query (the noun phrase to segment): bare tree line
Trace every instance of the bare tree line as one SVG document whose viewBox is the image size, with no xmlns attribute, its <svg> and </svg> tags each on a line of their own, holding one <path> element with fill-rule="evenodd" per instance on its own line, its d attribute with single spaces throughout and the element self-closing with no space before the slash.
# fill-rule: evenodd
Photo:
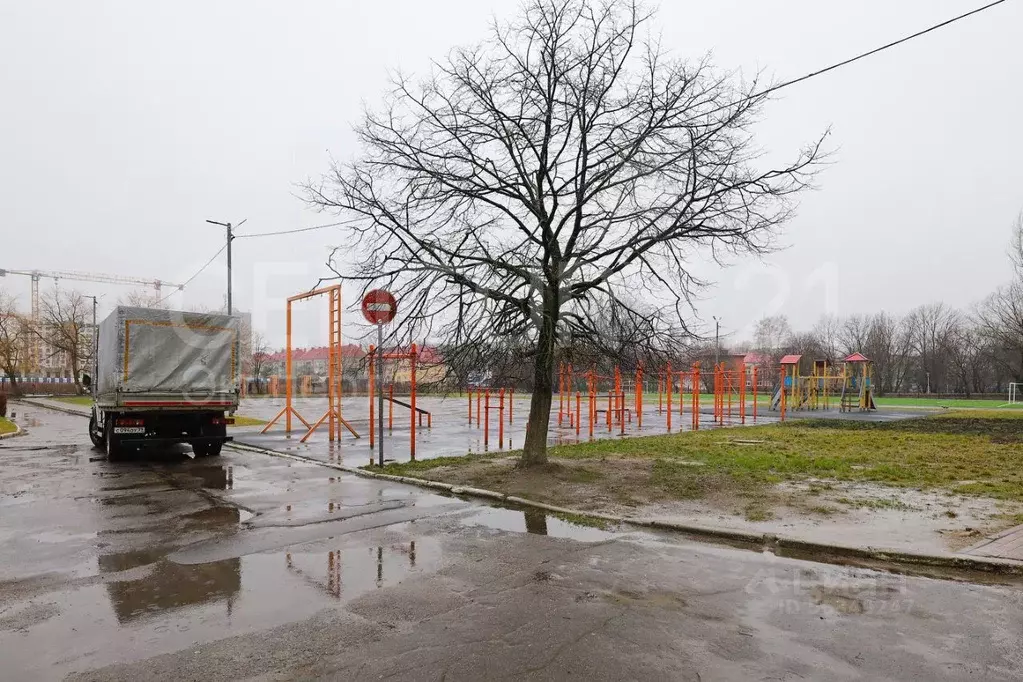
<svg viewBox="0 0 1023 682">
<path fill-rule="evenodd" d="M 958 310 L 940 302 L 922 304 L 902 316 L 883 311 L 844 317 L 824 316 L 810 331 L 794 332 L 784 316 L 767 317 L 758 322 L 751 341 L 734 345 L 736 350 L 753 350 L 775 359 L 783 354 L 794 353 L 835 360 L 853 352 L 861 352 L 874 362 L 875 388 L 879 394 L 906 393 L 976 394 L 1006 392 L 1009 382 L 1023 382 L 1023 216 L 1022 212 L 1013 225 L 1009 256 L 1014 267 L 1012 280 L 992 293 L 969 311 Z"/>
</svg>

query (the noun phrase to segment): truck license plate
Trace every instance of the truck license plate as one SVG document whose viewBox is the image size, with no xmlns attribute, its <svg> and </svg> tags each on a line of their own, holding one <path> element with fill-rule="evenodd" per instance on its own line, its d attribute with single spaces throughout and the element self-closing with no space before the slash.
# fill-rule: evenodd
<svg viewBox="0 0 1023 682">
<path fill-rule="evenodd" d="M 114 427 L 114 434 L 145 434 L 145 427 Z"/>
</svg>

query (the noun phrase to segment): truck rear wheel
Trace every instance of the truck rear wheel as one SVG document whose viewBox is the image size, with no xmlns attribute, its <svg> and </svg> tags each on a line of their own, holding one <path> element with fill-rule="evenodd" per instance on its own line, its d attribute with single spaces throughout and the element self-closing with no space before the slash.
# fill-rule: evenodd
<svg viewBox="0 0 1023 682">
<path fill-rule="evenodd" d="M 120 461 L 124 459 L 125 450 L 118 437 L 114 433 L 114 419 L 112 415 L 108 415 L 105 420 L 105 426 L 104 431 L 107 459 L 110 462 Z"/>
<path fill-rule="evenodd" d="M 105 440 L 104 431 L 99 428 L 95 414 L 90 417 L 89 428 L 89 437 L 95 448 L 105 448 Z"/>
</svg>

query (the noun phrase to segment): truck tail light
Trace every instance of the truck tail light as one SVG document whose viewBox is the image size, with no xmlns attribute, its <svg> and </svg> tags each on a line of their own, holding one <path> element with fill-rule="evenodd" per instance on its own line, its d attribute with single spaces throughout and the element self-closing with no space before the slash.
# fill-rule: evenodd
<svg viewBox="0 0 1023 682">
<path fill-rule="evenodd" d="M 125 426 L 129 427 L 134 426 L 145 426 L 144 419 L 138 418 L 119 418 L 115 420 L 115 426 Z"/>
<path fill-rule="evenodd" d="M 210 421 L 214 425 L 232 425 L 235 423 L 235 419 L 232 417 L 215 417 Z"/>
</svg>

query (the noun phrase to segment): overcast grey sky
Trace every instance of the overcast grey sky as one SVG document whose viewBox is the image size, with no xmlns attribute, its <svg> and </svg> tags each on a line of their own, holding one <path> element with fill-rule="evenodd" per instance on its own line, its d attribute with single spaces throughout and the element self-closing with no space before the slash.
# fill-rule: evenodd
<svg viewBox="0 0 1023 682">
<path fill-rule="evenodd" d="M 344 160 L 356 153 L 351 130 L 364 102 L 377 103 L 391 68 L 421 71 L 453 46 L 482 39 L 490 17 L 516 13 L 519 0 L 263 1 L 0 1 L 0 226 L 0 268 L 78 270 L 184 281 L 222 245 L 222 231 L 203 220 L 247 221 L 241 233 L 296 228 L 332 221 L 305 209 L 293 184 L 326 171 L 329 154 Z M 782 91 L 766 110 L 758 141 L 767 151 L 789 155 L 829 126 L 836 156 L 781 238 L 787 250 L 719 272 L 705 269 L 719 284 L 699 302 L 701 316 L 719 315 L 739 335 L 762 314 L 785 313 L 796 326 L 810 326 L 823 312 L 903 311 L 932 300 L 966 308 L 1010 275 L 1005 249 L 1012 219 L 1023 206 L 1022 56 L 1019 49 L 1023 2 L 1012 0 L 988 12 L 848 67 Z M 677 0 L 663 3 L 658 20 L 666 47 L 687 58 L 712 52 L 717 65 L 786 81 L 982 4 L 981 0 L 868 0 L 856 3 Z M 283 342 L 283 297 L 314 284 L 339 233 L 326 230 L 288 237 L 242 240 L 235 242 L 235 300 L 275 342 Z M 219 305 L 225 280 L 223 256 L 172 303 Z M 325 300 L 305 316 L 296 343 L 322 343 Z M 113 305 L 125 288 L 66 283 Z M 9 277 L 0 283 L 28 306 L 28 281 Z M 362 321 L 353 318 L 347 327 L 354 336 Z"/>
</svg>

